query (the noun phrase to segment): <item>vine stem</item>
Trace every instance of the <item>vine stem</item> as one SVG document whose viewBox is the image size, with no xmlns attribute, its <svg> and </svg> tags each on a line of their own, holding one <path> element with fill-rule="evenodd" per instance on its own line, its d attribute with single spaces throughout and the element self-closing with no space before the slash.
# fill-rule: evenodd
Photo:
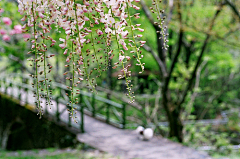
<svg viewBox="0 0 240 159">
<path fill-rule="evenodd" d="M 123 61 L 121 62 L 122 66 L 124 75 L 126 82 L 128 93 L 130 100 L 130 102 L 133 102 L 133 100 L 131 96 L 131 93 L 130 88 L 128 82 L 128 80 L 124 66 L 124 62 Z M 118 35 L 116 31 L 116 29 L 113 25 L 112 29 L 113 28 L 115 32 L 116 41 L 117 41 L 118 50 L 119 54 L 121 53 L 120 48 L 120 47 L 117 35 Z M 109 8 L 112 10 L 111 7 Z M 110 12 L 112 13 L 112 11 Z M 112 15 L 113 17 L 113 14 Z"/>
<path fill-rule="evenodd" d="M 78 22 L 77 13 L 75 12 L 77 12 L 75 0 L 72 2 L 74 3 L 75 15 L 77 26 L 76 24 L 77 32 L 77 33 L 79 37 L 78 40 L 79 38 L 80 49 L 81 47 L 81 38 L 80 40 L 81 35 L 79 31 Z M 93 89 L 94 91 L 95 89 L 91 83 L 90 81 L 89 83 L 89 75 L 87 71 L 86 63 L 83 61 L 85 61 L 83 57 L 82 59 L 83 63 L 85 72 L 88 80 L 88 82 L 91 86 Z M 82 52 L 82 48 L 81 51 L 81 56 L 83 56 Z"/>
<path fill-rule="evenodd" d="M 51 107 L 50 103 L 49 94 L 47 83 L 47 79 L 46 70 L 46 50 L 44 50 L 44 76 L 45 80 L 44 78 L 45 83 L 45 87 L 47 94 L 47 101 L 50 107 Z M 43 44 L 45 42 L 44 38 L 43 40 Z M 44 37 L 44 32 L 43 35 Z"/>
<path fill-rule="evenodd" d="M 71 97 L 71 107 L 72 119 L 74 114 L 73 110 L 74 112 L 73 106 L 73 102 L 74 98 L 73 100 L 74 89 L 74 85 L 75 71 L 74 73 L 75 65 L 74 60 L 73 45 L 73 41 L 72 43 L 72 64 L 73 62 L 72 67 L 72 82 Z"/>
<path fill-rule="evenodd" d="M 161 18 L 160 11 L 158 7 L 158 0 L 156 3 L 156 8 L 160 23 L 159 26 L 160 24 L 161 34 L 163 37 L 162 41 L 163 40 L 164 49 L 168 50 L 167 49 L 165 41 L 165 35 L 163 25 Z"/>
<path fill-rule="evenodd" d="M 39 88 L 38 73 L 38 66 L 37 51 L 37 43 L 36 39 L 37 41 L 36 36 L 36 23 L 34 11 L 33 1 L 32 3 L 32 12 L 33 16 L 34 30 L 34 44 L 35 48 L 34 46 L 35 58 L 35 65 L 36 69 L 35 71 L 35 75 L 37 90 L 36 94 L 37 96 L 37 106 L 39 113 L 40 117 L 39 118 L 43 117 L 42 116 L 42 113 L 41 108 L 39 96 L 39 90 L 38 86 Z"/>
<path fill-rule="evenodd" d="M 139 53 L 139 49 L 137 47 L 136 42 L 134 36 L 133 30 L 132 26 L 130 13 L 129 10 L 129 6 L 127 3 L 127 8 L 129 20 L 131 30 L 132 36 L 136 51 L 137 55 L 137 58 L 142 70 L 143 73 L 144 69 L 144 68 L 142 64 L 139 55 L 140 57 Z"/>
<path fill-rule="evenodd" d="M 96 49 L 95 49 L 93 35 L 91 30 L 91 34 L 90 32 L 91 35 L 92 43 L 95 57 L 97 62 L 98 68 L 98 70 L 100 74 L 99 76 L 101 76 L 101 72 L 99 64 L 96 53 Z M 89 19 L 89 27 L 91 27 L 90 14 L 91 13 L 88 13 Z"/>
</svg>

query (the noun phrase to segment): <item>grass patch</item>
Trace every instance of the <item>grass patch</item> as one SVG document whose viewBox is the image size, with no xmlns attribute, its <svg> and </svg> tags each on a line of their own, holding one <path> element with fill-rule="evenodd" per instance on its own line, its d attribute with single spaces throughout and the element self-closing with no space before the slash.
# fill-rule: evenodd
<svg viewBox="0 0 240 159">
<path fill-rule="evenodd" d="M 113 158 L 113 157 L 106 153 L 91 149 L 91 150 L 84 151 L 79 149 L 69 149 L 71 148 L 65 149 L 61 149 L 49 148 L 47 149 L 35 151 L 37 150 L 33 149 L 35 150 L 23 151 L 0 151 L 0 159 L 43 159 L 41 158 L 48 159 L 97 159 L 99 158 L 104 159 Z"/>
<path fill-rule="evenodd" d="M 236 151 L 238 152 L 233 152 L 227 155 L 223 154 L 215 153 L 211 155 L 211 157 L 219 159 L 240 159 L 240 151 Z"/>
</svg>

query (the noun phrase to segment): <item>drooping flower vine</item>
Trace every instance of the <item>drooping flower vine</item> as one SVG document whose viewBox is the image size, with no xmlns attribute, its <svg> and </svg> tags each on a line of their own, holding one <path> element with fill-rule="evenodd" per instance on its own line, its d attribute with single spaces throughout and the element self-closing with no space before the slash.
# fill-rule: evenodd
<svg viewBox="0 0 240 159">
<path fill-rule="evenodd" d="M 112 60 L 114 56 L 118 56 L 118 61 L 114 62 L 113 68 L 121 67 L 121 72 L 118 77 L 120 79 L 125 78 L 128 95 L 133 103 L 134 98 L 131 88 L 131 73 L 130 69 L 131 65 L 128 61 L 133 57 L 137 62 L 141 69 L 140 74 L 144 69 L 144 63 L 141 63 L 142 54 L 140 48 L 144 45 L 145 41 L 137 41 L 135 37 L 142 37 L 141 33 L 145 30 L 140 28 L 140 24 L 133 25 L 132 18 L 139 18 L 139 13 L 131 15 L 131 8 L 136 10 L 140 9 L 137 5 L 138 0 L 84 0 L 81 3 L 76 0 L 18 0 L 19 6 L 19 12 L 24 16 L 22 20 L 27 22 L 22 29 L 31 31 L 32 35 L 32 39 L 28 39 L 32 42 L 32 49 L 28 54 L 33 54 L 33 58 L 28 59 L 34 63 L 35 69 L 35 74 L 31 75 L 35 80 L 34 86 L 36 89 L 35 95 L 37 100 L 37 108 L 41 117 L 43 111 L 41 105 L 41 98 L 47 98 L 47 104 L 51 105 L 49 85 L 50 81 L 47 77 L 47 70 L 51 71 L 52 65 L 46 63 L 46 59 L 54 55 L 47 55 L 47 48 L 53 46 L 58 41 L 62 42 L 58 45 L 63 49 L 63 53 L 66 57 L 66 59 L 68 71 L 63 74 L 68 76 L 65 78 L 70 81 L 68 97 L 69 95 L 70 114 L 75 120 L 74 113 L 75 115 L 73 104 L 77 102 L 77 95 L 79 91 L 77 86 L 81 81 L 85 80 L 92 91 L 94 90 L 97 84 L 93 74 L 98 74 L 96 78 L 100 77 L 102 72 L 108 69 L 109 60 Z M 52 39 L 50 33 L 53 27 L 57 27 L 59 31 L 63 31 L 66 35 L 58 39 Z"/>
<path fill-rule="evenodd" d="M 162 49 L 168 50 L 166 49 L 170 46 L 167 45 L 168 41 L 167 38 L 168 34 L 166 30 L 167 28 L 167 26 L 164 26 L 165 21 L 164 20 L 166 19 L 166 15 L 165 17 L 164 14 L 165 11 L 159 7 L 162 2 L 162 0 L 152 0 L 152 7 L 150 7 L 151 12 L 156 14 L 157 16 L 157 21 L 153 23 L 155 23 L 159 28 L 161 30 L 156 32 L 161 35 L 160 36 L 159 38 L 162 39 L 163 44 Z"/>
</svg>

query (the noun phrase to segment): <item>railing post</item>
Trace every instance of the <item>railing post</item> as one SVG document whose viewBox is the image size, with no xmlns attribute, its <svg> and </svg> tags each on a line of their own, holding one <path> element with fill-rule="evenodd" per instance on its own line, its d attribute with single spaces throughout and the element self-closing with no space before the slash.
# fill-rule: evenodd
<svg viewBox="0 0 240 159">
<path fill-rule="evenodd" d="M 69 110 L 68 115 L 69 113 L 68 118 L 68 127 L 71 127 L 71 114 Z M 71 109 L 71 107 L 69 106 L 67 106 L 70 111 Z M 72 113 L 72 115 L 73 115 L 73 114 Z"/>
<path fill-rule="evenodd" d="M 19 84 L 18 89 L 19 89 L 18 92 L 19 93 L 18 96 L 19 102 L 21 102 L 21 94 L 22 96 L 21 91 L 21 86 Z"/>
<path fill-rule="evenodd" d="M 46 98 L 45 97 L 46 102 L 45 103 L 45 114 L 48 115 L 48 107 L 50 107 L 50 104 L 49 106 Z M 43 94 L 43 96 L 44 96 L 44 95 Z"/>
<path fill-rule="evenodd" d="M 106 121 L 109 125 L 110 119 L 110 104 L 107 103 L 106 117 Z"/>
<path fill-rule="evenodd" d="M 5 90 L 5 94 L 7 94 L 8 85 L 6 83 L 6 79 L 4 79 Z"/>
<path fill-rule="evenodd" d="M 80 124 L 80 129 L 82 133 L 86 132 L 84 130 L 84 110 L 83 97 L 81 93 L 79 97 L 80 99 L 80 113 L 81 117 L 79 118 L 81 119 Z"/>
<path fill-rule="evenodd" d="M 107 103 L 106 114 L 106 121 L 109 125 L 110 119 L 110 104 Z M 107 97 L 106 97 L 109 101 L 110 99 L 110 95 L 111 94 L 107 93 Z"/>
<path fill-rule="evenodd" d="M 13 96 L 13 92 L 12 88 L 13 88 L 12 84 L 12 80 L 11 82 L 10 80 L 9 89 L 10 87 L 9 92 L 10 90 L 9 94 L 12 98 Z"/>
<path fill-rule="evenodd" d="M 92 110 L 93 108 L 92 112 L 92 116 L 95 117 L 96 112 L 95 105 L 95 95 L 96 94 L 92 93 Z"/>
<path fill-rule="evenodd" d="M 15 93 L 14 88 L 16 84 L 15 83 L 17 82 L 14 82 L 16 78 L 16 77 L 13 76 L 12 78 L 11 85 L 11 89 L 12 93 L 11 91 L 11 97 L 14 98 L 14 91 Z"/>
<path fill-rule="evenodd" d="M 0 92 L 2 88 L 2 79 L 0 77 Z"/>
<path fill-rule="evenodd" d="M 27 87 L 24 89 L 24 90 L 26 94 L 25 101 L 25 105 L 29 104 L 28 103 L 28 88 Z M 28 79 L 23 78 L 22 81 L 25 85 L 26 83 L 26 87 L 28 85 Z"/>
<path fill-rule="evenodd" d="M 56 100 L 56 106 L 57 108 L 56 113 L 56 117 L 58 123 L 60 120 L 59 106 L 59 97 L 57 97 Z"/>
<path fill-rule="evenodd" d="M 25 105 L 29 104 L 28 103 L 28 88 L 25 88 L 26 95 L 25 100 Z"/>
<path fill-rule="evenodd" d="M 122 103 L 122 124 L 124 130 L 126 127 L 126 104 L 124 103 Z"/>
<path fill-rule="evenodd" d="M 28 88 L 25 88 L 26 95 L 25 100 L 25 105 L 29 104 L 28 103 Z"/>
<path fill-rule="evenodd" d="M 70 110 L 72 109 L 70 105 L 72 104 L 70 102 L 67 106 L 68 112 L 68 127 L 69 127 L 73 126 L 71 124 L 71 115 L 73 118 L 73 113 L 72 116 L 70 112 L 72 112 Z M 71 91 L 70 90 L 66 90 L 65 91 L 68 95 L 70 100 L 71 95 Z"/>
</svg>

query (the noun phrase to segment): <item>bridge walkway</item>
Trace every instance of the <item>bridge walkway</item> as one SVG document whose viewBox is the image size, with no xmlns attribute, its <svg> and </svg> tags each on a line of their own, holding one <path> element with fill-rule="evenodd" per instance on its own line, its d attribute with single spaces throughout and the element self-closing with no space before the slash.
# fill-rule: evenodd
<svg viewBox="0 0 240 159">
<path fill-rule="evenodd" d="M 108 124 L 102 121 L 100 121 L 85 114 L 82 117 L 80 111 L 77 111 L 77 117 L 78 123 L 74 123 L 73 121 L 69 122 L 69 114 L 66 109 L 66 105 L 57 102 L 53 100 L 51 108 L 43 104 L 43 110 L 47 110 L 48 114 L 47 116 L 52 116 L 53 119 L 56 115 L 56 111 L 61 112 L 59 116 L 59 120 L 69 126 L 74 128 L 77 136 L 77 140 L 93 147 L 100 150 L 111 154 L 120 158 L 127 159 L 139 158 L 140 159 L 206 159 L 210 158 L 206 153 L 197 151 L 193 149 L 171 141 L 167 139 L 159 137 L 154 137 L 149 141 L 142 141 L 138 139 L 136 134 L 131 130 L 127 130 L 118 128 Z M 35 99 L 32 93 L 27 93 L 22 89 L 13 86 L 8 88 L 0 87 L 0 95 L 4 95 L 16 100 L 23 106 L 30 110 L 35 111 Z M 84 119 L 84 133 L 81 133 L 80 128 L 81 128 L 80 119 Z M 21 98 L 19 100 L 19 94 L 21 94 Z M 44 98 L 42 103 L 45 103 Z M 27 103 L 24 101 L 27 99 Z"/>
</svg>

